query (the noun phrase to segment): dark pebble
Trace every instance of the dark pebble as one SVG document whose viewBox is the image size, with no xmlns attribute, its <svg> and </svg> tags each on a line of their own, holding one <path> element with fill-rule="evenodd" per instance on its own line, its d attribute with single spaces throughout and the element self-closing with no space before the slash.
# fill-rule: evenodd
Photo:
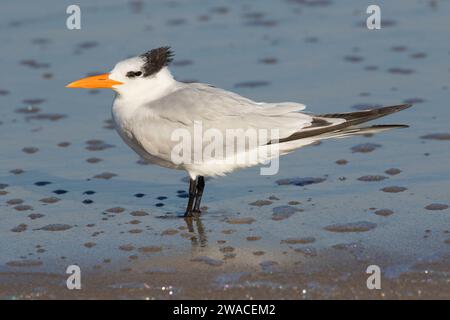
<svg viewBox="0 0 450 320">
<path fill-rule="evenodd" d="M 42 120 L 57 121 L 63 119 L 67 117 L 67 115 L 61 114 L 38 114 L 36 115 L 28 116 L 27 115 L 26 120 Z"/>
<path fill-rule="evenodd" d="M 259 200 L 249 203 L 249 205 L 254 206 L 260 207 L 263 206 L 271 205 L 273 202 L 269 200 Z"/>
<path fill-rule="evenodd" d="M 130 215 L 138 217 L 144 216 L 148 216 L 149 214 L 147 212 L 143 211 L 134 211 L 130 213 Z"/>
<path fill-rule="evenodd" d="M 50 66 L 50 64 L 46 63 L 37 62 L 36 60 L 32 59 L 25 59 L 20 61 L 20 64 L 34 69 L 47 68 L 51 67 Z"/>
<path fill-rule="evenodd" d="M 33 213 L 27 216 L 29 217 L 29 218 L 33 220 L 44 217 L 44 215 L 39 213 Z"/>
<path fill-rule="evenodd" d="M 186 193 L 181 193 L 177 195 L 177 197 L 182 198 L 189 198 L 189 195 Z"/>
<path fill-rule="evenodd" d="M 41 199 L 38 201 L 48 204 L 52 204 L 57 202 L 61 200 L 60 199 L 55 197 L 48 197 L 46 198 Z"/>
<path fill-rule="evenodd" d="M 392 74 L 405 75 L 409 75 L 415 72 L 413 71 L 415 70 L 404 68 L 400 68 L 396 67 L 398 68 L 392 68 L 388 69 L 388 72 Z"/>
<path fill-rule="evenodd" d="M 106 149 L 115 147 L 114 145 L 108 144 L 104 142 L 101 140 L 90 140 L 85 143 L 87 144 L 86 149 L 90 151 L 101 151 Z"/>
<path fill-rule="evenodd" d="M 44 181 L 40 181 L 35 183 L 33 183 L 37 186 L 45 186 L 50 184 L 53 182 Z"/>
<path fill-rule="evenodd" d="M 16 232 L 17 233 L 26 231 L 28 226 L 25 224 L 19 224 L 19 225 L 11 229 L 12 232 Z"/>
<path fill-rule="evenodd" d="M 376 224 L 371 222 L 364 221 L 360 221 L 360 222 L 347 223 L 330 225 L 324 228 L 325 230 L 333 232 L 365 232 L 374 229 L 376 226 Z"/>
<path fill-rule="evenodd" d="M 104 160 L 101 160 L 103 159 L 93 157 L 91 158 L 86 159 L 86 162 L 93 164 L 97 163 Z"/>
<path fill-rule="evenodd" d="M 26 147 L 22 149 L 23 152 L 29 154 L 33 154 L 39 151 L 39 149 L 35 147 Z"/>
<path fill-rule="evenodd" d="M 18 205 L 23 203 L 25 201 L 21 199 L 11 199 L 5 202 L 9 205 Z"/>
<path fill-rule="evenodd" d="M 121 213 L 125 211 L 125 209 L 121 207 L 112 207 L 114 208 L 110 208 L 106 210 L 106 212 L 111 213 Z"/>
<path fill-rule="evenodd" d="M 69 142 L 61 142 L 56 145 L 59 147 L 67 147 L 71 145 L 71 143 Z"/>
<path fill-rule="evenodd" d="M 15 210 L 20 211 L 24 211 L 33 210 L 33 207 L 32 207 L 28 205 L 18 205 L 14 207 Z"/>
<path fill-rule="evenodd" d="M 308 177 L 303 178 L 297 177 L 299 178 L 295 178 L 281 179 L 275 182 L 279 185 L 287 185 L 304 186 L 323 182 L 327 179 L 324 178 L 320 178 Z"/>
<path fill-rule="evenodd" d="M 270 83 L 266 81 L 248 81 L 246 82 L 241 82 L 234 85 L 235 88 L 254 88 L 264 86 L 268 86 Z"/>
<path fill-rule="evenodd" d="M 396 175 L 402 172 L 400 171 L 402 170 L 395 168 L 391 168 L 385 171 L 385 173 L 389 175 Z"/>
<path fill-rule="evenodd" d="M 77 48 L 82 49 L 90 49 L 98 46 L 100 44 L 96 41 L 85 41 L 77 44 Z"/>
<path fill-rule="evenodd" d="M 59 195 L 66 194 L 68 191 L 67 190 L 59 189 L 55 190 L 52 192 Z"/>
<path fill-rule="evenodd" d="M 368 153 L 373 151 L 376 149 L 381 147 L 381 145 L 373 143 L 366 143 L 364 144 L 360 144 L 352 147 L 351 149 L 353 153 Z"/>
<path fill-rule="evenodd" d="M 49 224 L 39 229 L 39 230 L 50 231 L 64 231 L 72 228 L 72 226 L 65 224 Z"/>
<path fill-rule="evenodd" d="M 132 251 L 136 248 L 134 246 L 130 244 L 125 244 L 127 245 L 123 245 L 119 246 L 119 250 L 125 251 L 130 252 L 128 251 Z"/>
<path fill-rule="evenodd" d="M 302 210 L 293 206 L 285 205 L 286 206 L 281 206 L 275 207 L 272 209 L 273 213 L 272 216 L 272 220 L 278 221 L 286 219 L 290 217 L 295 213 L 297 212 L 301 212 Z"/>
<path fill-rule="evenodd" d="M 41 110 L 40 108 L 32 106 L 27 106 L 29 107 L 18 108 L 14 111 L 17 113 L 24 114 L 34 114 L 40 112 Z"/>
<path fill-rule="evenodd" d="M 91 248 L 97 245 L 95 244 L 97 243 L 89 242 L 87 243 L 86 243 L 83 245 L 87 248 Z"/>
<path fill-rule="evenodd" d="M 402 192 L 406 190 L 407 190 L 407 188 L 398 186 L 389 186 L 391 187 L 386 187 L 381 189 L 381 191 L 391 193 L 397 193 Z"/>
<path fill-rule="evenodd" d="M 392 210 L 388 209 L 379 209 L 381 210 L 376 210 L 374 213 L 377 215 L 387 217 L 385 216 L 389 216 L 393 214 L 394 212 Z"/>
<path fill-rule="evenodd" d="M 449 206 L 445 204 L 433 203 L 434 204 L 427 205 L 425 208 L 425 209 L 430 210 L 445 210 L 449 208 Z"/>
<path fill-rule="evenodd" d="M 432 134 L 428 134 L 420 137 L 422 139 L 435 140 L 439 140 L 443 141 L 446 140 L 450 140 L 450 133 L 436 133 Z"/>
<path fill-rule="evenodd" d="M 282 240 L 281 239 L 281 244 L 309 244 L 314 242 L 317 240 L 313 237 L 305 237 L 303 238 L 289 238 Z"/>
<path fill-rule="evenodd" d="M 101 179 L 108 180 L 118 175 L 113 173 L 108 172 L 104 172 L 100 174 L 94 176 L 93 178 L 97 179 Z"/>
<path fill-rule="evenodd" d="M 42 261 L 36 260 L 19 260 L 15 261 L 10 261 L 5 264 L 11 267 L 35 267 L 40 266 L 44 263 Z"/>
<path fill-rule="evenodd" d="M 360 56 L 356 56 L 352 55 L 350 56 L 346 56 L 344 57 L 344 61 L 350 62 L 353 63 L 358 63 L 363 61 L 364 59 L 364 58 Z"/>
<path fill-rule="evenodd" d="M 356 180 L 367 182 L 381 181 L 387 179 L 387 177 L 386 176 L 378 175 L 367 175 L 365 176 L 360 177 Z"/>
<path fill-rule="evenodd" d="M 410 99 L 405 99 L 403 102 L 407 104 L 417 104 L 425 102 L 425 100 L 421 98 L 408 98 Z"/>
<path fill-rule="evenodd" d="M 279 61 L 275 58 L 270 57 L 268 58 L 264 58 L 259 60 L 260 63 L 267 64 L 275 64 Z"/>
</svg>

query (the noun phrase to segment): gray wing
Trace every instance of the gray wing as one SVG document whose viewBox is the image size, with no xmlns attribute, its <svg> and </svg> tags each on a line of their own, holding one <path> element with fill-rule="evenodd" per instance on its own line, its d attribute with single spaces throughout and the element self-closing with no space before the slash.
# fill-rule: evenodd
<svg viewBox="0 0 450 320">
<path fill-rule="evenodd" d="M 194 121 L 202 121 L 205 126 L 210 126 L 222 130 L 234 128 L 248 129 L 249 128 L 264 129 L 277 128 L 281 130 L 280 135 L 284 137 L 295 132 L 312 123 L 312 116 L 298 112 L 305 108 L 305 105 L 291 102 L 279 103 L 267 103 L 255 102 L 239 95 L 228 91 L 203 84 L 188 84 L 180 89 L 146 106 L 152 112 L 155 117 L 160 119 L 178 123 L 187 126 L 191 126 Z"/>
<path fill-rule="evenodd" d="M 313 120 L 312 116 L 299 112 L 306 107 L 301 104 L 291 102 L 279 103 L 264 103 L 256 102 L 231 92 L 203 84 L 182 84 L 179 89 L 156 101 L 144 105 L 145 111 L 140 113 L 140 118 L 135 120 L 137 124 L 133 134 L 137 136 L 147 151 L 151 154 L 168 158 L 177 141 L 172 141 L 171 137 L 175 130 L 187 130 L 193 135 L 194 123 L 200 124 L 203 131 L 210 129 L 217 129 L 225 138 L 226 130 L 246 130 L 250 129 L 265 130 L 269 132 L 268 137 L 259 139 L 258 143 L 262 145 L 271 141 L 270 129 L 278 129 L 280 139 L 288 137 L 306 127 L 310 126 Z M 204 146 L 209 141 L 203 141 Z"/>
</svg>

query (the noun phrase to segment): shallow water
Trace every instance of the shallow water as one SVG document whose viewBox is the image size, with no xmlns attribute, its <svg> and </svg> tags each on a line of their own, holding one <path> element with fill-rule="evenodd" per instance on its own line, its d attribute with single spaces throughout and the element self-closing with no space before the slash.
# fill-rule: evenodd
<svg viewBox="0 0 450 320">
<path fill-rule="evenodd" d="M 0 13 L 1 64 L 0 93 L 0 298 L 62 298 L 85 297 L 108 298 L 373 298 L 450 297 L 449 277 L 450 237 L 450 191 L 448 105 L 450 80 L 449 1 L 380 1 L 384 26 L 380 31 L 368 31 L 364 26 L 366 8 L 358 1 L 168 1 L 107 1 L 79 1 L 82 9 L 82 30 L 70 31 L 65 28 L 65 10 L 70 1 L 43 1 L 27 3 L 26 10 L 20 2 L 2 3 Z M 168 43 L 177 54 L 172 70 L 178 80 L 207 82 L 261 101 L 298 101 L 306 104 L 309 111 L 317 113 L 347 112 L 373 106 L 412 102 L 414 107 L 377 123 L 408 123 L 411 127 L 374 136 L 328 141 L 281 158 L 280 171 L 276 176 L 260 176 L 256 167 L 207 181 L 203 204 L 208 207 L 199 219 L 185 220 L 178 217 L 185 205 L 185 173 L 142 164 L 111 128 L 110 115 L 111 91 L 65 90 L 65 84 L 91 73 L 107 72 L 119 60 Z M 65 289 L 66 267 L 73 264 L 81 266 L 83 290 L 74 292 Z M 382 290 L 367 290 L 365 269 L 372 264 L 382 267 Z"/>
</svg>

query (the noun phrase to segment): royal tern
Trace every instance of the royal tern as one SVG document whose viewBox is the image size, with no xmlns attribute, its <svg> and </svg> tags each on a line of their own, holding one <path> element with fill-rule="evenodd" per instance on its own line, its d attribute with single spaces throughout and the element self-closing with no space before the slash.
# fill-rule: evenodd
<svg viewBox="0 0 450 320">
<path fill-rule="evenodd" d="M 121 61 L 108 73 L 84 78 L 69 84 L 68 88 L 111 88 L 117 92 L 112 108 L 112 113 L 115 126 L 120 136 L 136 153 L 149 162 L 165 167 L 184 170 L 188 172 L 190 179 L 188 204 L 184 216 L 190 216 L 194 212 L 200 212 L 200 204 L 205 184 L 204 176 L 220 176 L 240 168 L 252 166 L 263 163 L 279 155 L 283 155 L 302 147 L 324 139 L 337 138 L 361 134 L 368 134 L 395 128 L 408 127 L 404 125 L 375 125 L 361 128 L 361 124 L 410 107 L 409 103 L 369 110 L 347 113 L 316 115 L 302 112 L 306 106 L 293 102 L 271 103 L 256 102 L 237 94 L 202 83 L 184 83 L 175 80 L 168 68 L 173 56 L 169 47 L 161 47 L 132 58 Z M 215 149 L 213 153 L 223 157 L 220 159 L 204 158 L 204 153 L 213 141 L 209 139 L 200 142 L 200 147 L 196 147 L 195 138 L 192 145 L 188 144 L 188 150 L 174 151 L 181 146 L 174 138 L 174 132 L 181 129 L 195 137 L 195 125 L 200 125 L 203 130 L 213 130 L 216 134 L 225 136 L 227 130 L 236 129 L 277 130 L 277 139 L 265 135 L 259 139 L 256 145 L 246 142 L 242 150 L 223 156 L 222 150 Z M 188 155 L 183 161 L 174 161 L 174 155 Z M 247 156 L 248 161 L 235 161 L 238 154 Z M 225 150 L 236 141 L 222 141 Z M 265 156 L 259 157 L 251 157 L 263 149 Z M 276 147 L 276 151 L 267 151 L 268 146 Z"/>
</svg>

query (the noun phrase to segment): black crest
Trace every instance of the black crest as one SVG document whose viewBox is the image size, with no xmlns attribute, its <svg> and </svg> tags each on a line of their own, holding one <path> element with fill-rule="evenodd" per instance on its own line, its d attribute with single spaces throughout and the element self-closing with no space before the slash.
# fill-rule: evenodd
<svg viewBox="0 0 450 320">
<path fill-rule="evenodd" d="M 173 59 L 173 53 L 170 48 L 171 47 L 165 46 L 167 47 L 162 47 L 151 50 L 141 55 L 145 62 L 142 69 L 144 78 L 156 73 L 169 64 Z"/>
</svg>

